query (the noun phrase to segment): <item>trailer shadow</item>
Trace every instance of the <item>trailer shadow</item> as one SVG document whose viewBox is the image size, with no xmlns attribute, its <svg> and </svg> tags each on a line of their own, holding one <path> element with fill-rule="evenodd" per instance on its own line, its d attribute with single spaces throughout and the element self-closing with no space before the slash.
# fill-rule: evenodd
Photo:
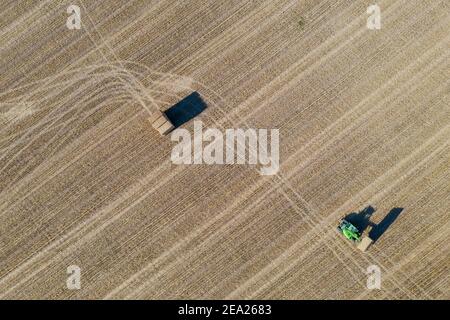
<svg viewBox="0 0 450 320">
<path fill-rule="evenodd" d="M 199 93 L 195 91 L 187 96 L 164 112 L 167 117 L 176 129 L 177 128 L 195 117 L 206 109 L 207 105 L 201 97 Z"/>
<path fill-rule="evenodd" d="M 359 212 L 353 212 L 345 216 L 345 221 L 346 220 L 352 224 L 362 233 L 366 230 L 368 226 L 372 226 L 374 225 L 370 220 L 371 217 L 376 210 L 375 208 L 369 205 L 365 208 Z"/>
<path fill-rule="evenodd" d="M 373 226 L 369 233 L 369 237 L 375 242 L 379 239 L 394 222 L 398 217 L 400 215 L 404 208 L 402 208 L 396 207 L 391 210 L 383 219 L 379 224 Z"/>
</svg>

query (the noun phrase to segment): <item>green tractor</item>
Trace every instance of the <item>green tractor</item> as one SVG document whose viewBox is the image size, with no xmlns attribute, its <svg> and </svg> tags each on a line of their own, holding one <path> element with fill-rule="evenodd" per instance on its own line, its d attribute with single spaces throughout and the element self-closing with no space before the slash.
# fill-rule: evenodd
<svg viewBox="0 0 450 320">
<path fill-rule="evenodd" d="M 354 242 L 360 242 L 361 240 L 361 234 L 359 230 L 352 224 L 348 221 L 344 219 L 342 219 L 339 224 L 338 229 L 346 238 Z"/>
</svg>

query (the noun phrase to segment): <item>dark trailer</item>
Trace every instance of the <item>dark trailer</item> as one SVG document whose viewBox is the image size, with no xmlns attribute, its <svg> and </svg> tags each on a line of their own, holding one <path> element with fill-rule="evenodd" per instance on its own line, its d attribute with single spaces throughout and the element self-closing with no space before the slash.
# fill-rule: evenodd
<svg viewBox="0 0 450 320">
<path fill-rule="evenodd" d="M 198 92 L 193 92 L 171 107 L 164 112 L 158 111 L 152 114 L 149 120 L 152 124 L 152 125 L 161 135 L 165 135 L 192 119 L 206 109 L 207 105 L 203 100 Z"/>
</svg>

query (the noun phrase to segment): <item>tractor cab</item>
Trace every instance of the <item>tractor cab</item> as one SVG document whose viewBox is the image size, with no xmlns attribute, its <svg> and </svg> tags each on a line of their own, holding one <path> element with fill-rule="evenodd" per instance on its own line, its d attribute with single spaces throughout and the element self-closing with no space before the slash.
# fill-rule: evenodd
<svg viewBox="0 0 450 320">
<path fill-rule="evenodd" d="M 361 239 L 361 232 L 352 224 L 346 220 L 342 219 L 339 224 L 338 229 L 346 238 L 354 242 L 359 242 Z"/>
</svg>

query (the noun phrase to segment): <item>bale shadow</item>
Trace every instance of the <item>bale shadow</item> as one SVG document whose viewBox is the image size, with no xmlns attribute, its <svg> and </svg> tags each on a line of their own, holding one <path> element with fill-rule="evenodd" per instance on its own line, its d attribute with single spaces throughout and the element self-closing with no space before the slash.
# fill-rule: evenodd
<svg viewBox="0 0 450 320">
<path fill-rule="evenodd" d="M 201 97 L 199 93 L 195 91 L 187 96 L 164 112 L 167 117 L 176 129 L 190 120 L 195 117 L 206 109 L 207 105 Z"/>
<path fill-rule="evenodd" d="M 380 238 L 393 223 L 398 217 L 400 215 L 404 208 L 395 207 L 385 216 L 381 222 L 373 227 L 369 233 L 369 237 L 375 242 Z"/>
</svg>

